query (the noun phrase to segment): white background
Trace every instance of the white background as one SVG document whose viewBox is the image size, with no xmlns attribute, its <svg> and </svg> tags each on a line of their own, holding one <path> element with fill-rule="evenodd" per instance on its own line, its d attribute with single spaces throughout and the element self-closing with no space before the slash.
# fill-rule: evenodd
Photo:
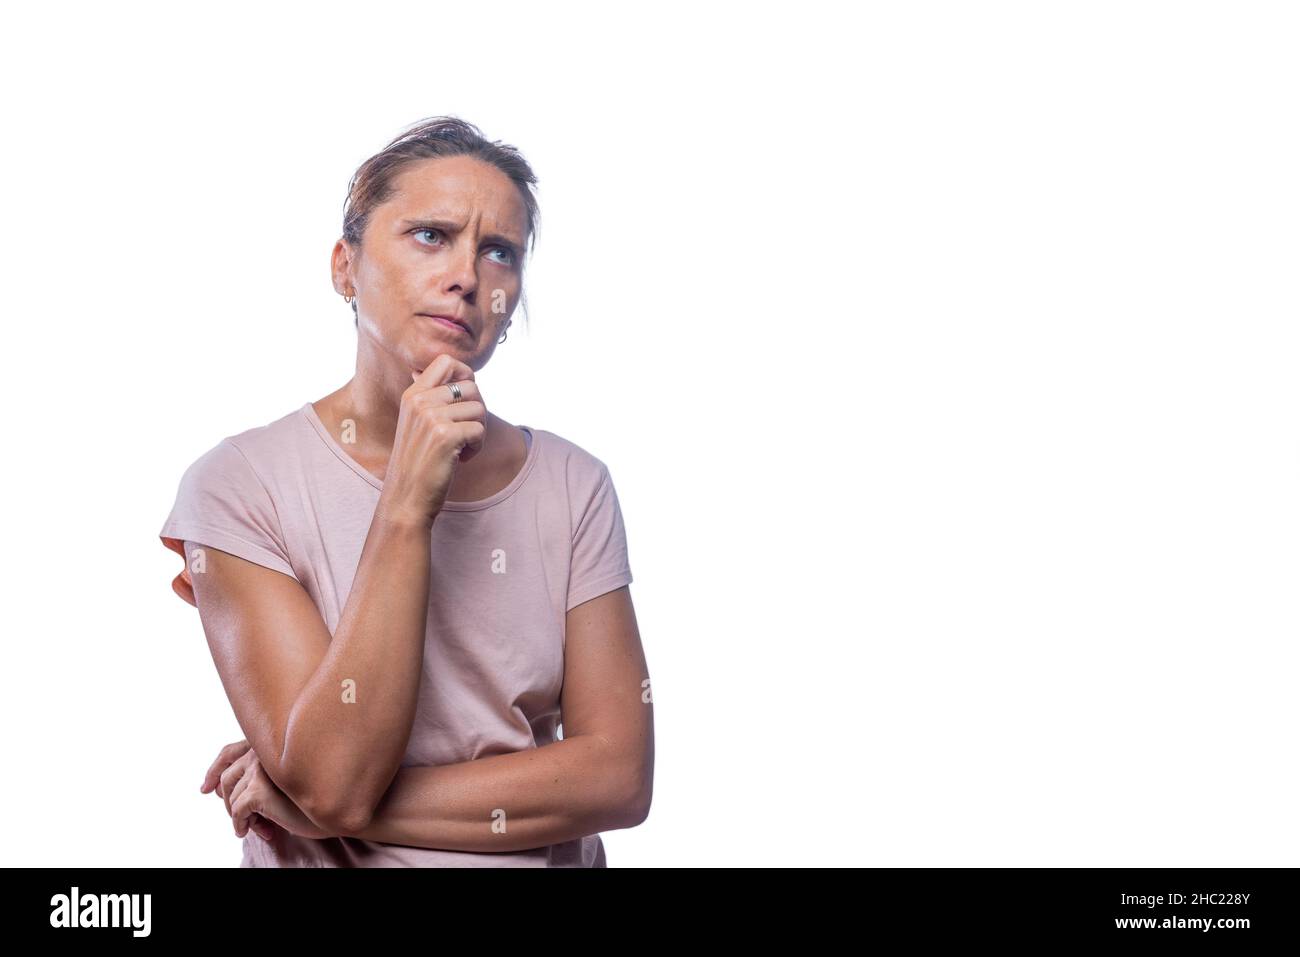
<svg viewBox="0 0 1300 957">
<path fill-rule="evenodd" d="M 1295 759 L 1300 448 L 1297 443 L 1297 14 L 1284 3 L 488 4 L 67 4 L 5 15 L 3 296 L 5 745 L 4 865 L 238 865 L 241 850 L 220 800 L 197 789 L 219 747 L 241 737 L 193 609 L 170 591 L 181 560 L 157 539 L 184 467 L 224 436 L 270 421 L 345 383 L 356 348 L 351 314 L 328 280 L 347 182 L 357 165 L 417 119 L 451 113 L 520 148 L 540 176 L 541 230 L 527 279 L 528 309 L 478 380 L 497 415 L 565 435 L 609 464 L 625 512 L 637 610 L 653 683 L 657 761 L 653 810 L 641 827 L 604 834 L 610 865 L 1296 866 Z"/>
</svg>

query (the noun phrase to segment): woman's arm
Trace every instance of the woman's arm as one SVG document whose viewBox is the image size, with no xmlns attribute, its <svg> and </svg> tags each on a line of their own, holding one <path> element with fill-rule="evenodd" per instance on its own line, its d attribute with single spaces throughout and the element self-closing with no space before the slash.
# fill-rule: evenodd
<svg viewBox="0 0 1300 957">
<path fill-rule="evenodd" d="M 203 574 L 191 574 L 197 604 L 221 678 L 241 726 L 271 780 L 319 826 L 351 827 L 366 819 L 391 784 L 403 758 L 412 727 L 421 679 L 430 586 L 431 527 L 440 511 L 459 462 L 482 449 L 486 414 L 471 367 L 446 353 L 437 356 L 402 393 L 392 450 L 347 600 L 332 638 L 308 593 L 292 576 L 216 550 Z M 454 405 L 444 385 L 454 380 L 464 390 Z M 263 487 L 262 511 L 275 510 Z M 244 492 L 256 494 L 246 473 Z M 234 504 L 238 520 L 243 506 Z"/>
<path fill-rule="evenodd" d="M 368 824 L 359 829 L 341 829 L 339 835 L 410 846 L 480 852 L 505 852 L 536 848 L 604 831 L 634 826 L 644 818 L 638 797 L 631 793 L 628 776 L 618 771 L 621 759 L 605 741 L 593 735 L 580 735 L 526 751 L 492 756 L 452 765 L 401 768 Z"/>
<path fill-rule="evenodd" d="M 651 803 L 653 770 L 653 715 L 646 664 L 629 590 L 626 586 L 574 607 L 566 617 L 565 671 L 561 702 L 565 738 L 538 748 L 443 766 L 402 768 L 364 826 L 343 831 L 345 836 L 412 846 L 480 852 L 525 850 L 604 831 L 635 826 L 646 818 Z"/>
<path fill-rule="evenodd" d="M 373 517 L 353 585 L 333 638 L 304 587 L 289 576 L 206 546 L 202 573 L 192 572 L 196 601 L 215 662 L 241 728 L 273 781 L 316 823 L 328 829 L 351 827 L 363 819 L 390 784 L 402 758 L 414 718 L 424 645 L 430 572 L 430 525 L 426 520 L 391 516 L 380 506 Z M 200 545 L 186 541 L 187 557 Z"/>
</svg>

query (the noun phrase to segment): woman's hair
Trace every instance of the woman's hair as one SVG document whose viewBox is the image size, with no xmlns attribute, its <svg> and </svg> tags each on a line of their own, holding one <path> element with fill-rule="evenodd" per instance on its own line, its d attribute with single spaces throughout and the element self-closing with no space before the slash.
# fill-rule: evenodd
<svg viewBox="0 0 1300 957">
<path fill-rule="evenodd" d="M 343 239 L 358 250 L 371 212 L 393 195 L 395 177 L 410 164 L 430 158 L 457 156 L 471 156 L 494 166 L 507 175 L 518 189 L 526 207 L 526 240 L 530 250 L 534 247 L 539 223 L 539 210 L 534 190 L 537 180 L 529 164 L 515 147 L 496 141 L 489 141 L 475 125 L 453 116 L 438 116 L 421 120 L 391 141 L 380 151 L 361 164 L 352 177 L 344 206 Z M 357 308 L 355 297 L 352 306 L 356 318 Z M 526 297 L 523 303 L 527 321 Z"/>
</svg>

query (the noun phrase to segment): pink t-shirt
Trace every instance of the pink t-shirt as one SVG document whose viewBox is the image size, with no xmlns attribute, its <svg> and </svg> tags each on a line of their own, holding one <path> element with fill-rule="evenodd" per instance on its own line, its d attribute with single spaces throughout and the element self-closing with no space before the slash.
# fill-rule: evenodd
<svg viewBox="0 0 1300 957">
<path fill-rule="evenodd" d="M 431 582 L 422 677 L 414 720 L 402 766 L 444 765 L 540 747 L 559 739 L 566 612 L 575 606 L 632 582 L 621 510 L 609 472 L 601 460 L 555 433 L 523 426 L 529 443 L 524 466 L 507 487 L 478 502 L 446 502 L 431 531 Z M 273 422 L 225 438 L 190 465 L 180 481 L 176 502 L 159 535 L 166 546 L 184 556 L 184 540 L 228 552 L 295 578 L 309 594 L 333 635 L 348 597 L 383 483 L 348 455 L 308 403 Z M 279 830 L 273 843 L 249 831 L 243 842 L 244 867 L 417 867 L 606 866 L 600 834 L 521 852 L 469 852 L 380 843 L 353 838 L 305 839 Z M 171 584 L 177 595 L 194 604 L 190 571 L 186 567 Z"/>
</svg>

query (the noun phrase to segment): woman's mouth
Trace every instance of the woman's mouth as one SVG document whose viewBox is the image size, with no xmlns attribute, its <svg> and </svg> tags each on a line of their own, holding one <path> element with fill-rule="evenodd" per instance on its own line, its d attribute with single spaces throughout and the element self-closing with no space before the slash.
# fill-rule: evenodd
<svg viewBox="0 0 1300 957">
<path fill-rule="evenodd" d="M 448 317 L 420 314 L 422 317 L 430 319 L 437 324 L 451 330 L 460 332 L 470 336 L 470 331 L 468 327 Z"/>
</svg>

